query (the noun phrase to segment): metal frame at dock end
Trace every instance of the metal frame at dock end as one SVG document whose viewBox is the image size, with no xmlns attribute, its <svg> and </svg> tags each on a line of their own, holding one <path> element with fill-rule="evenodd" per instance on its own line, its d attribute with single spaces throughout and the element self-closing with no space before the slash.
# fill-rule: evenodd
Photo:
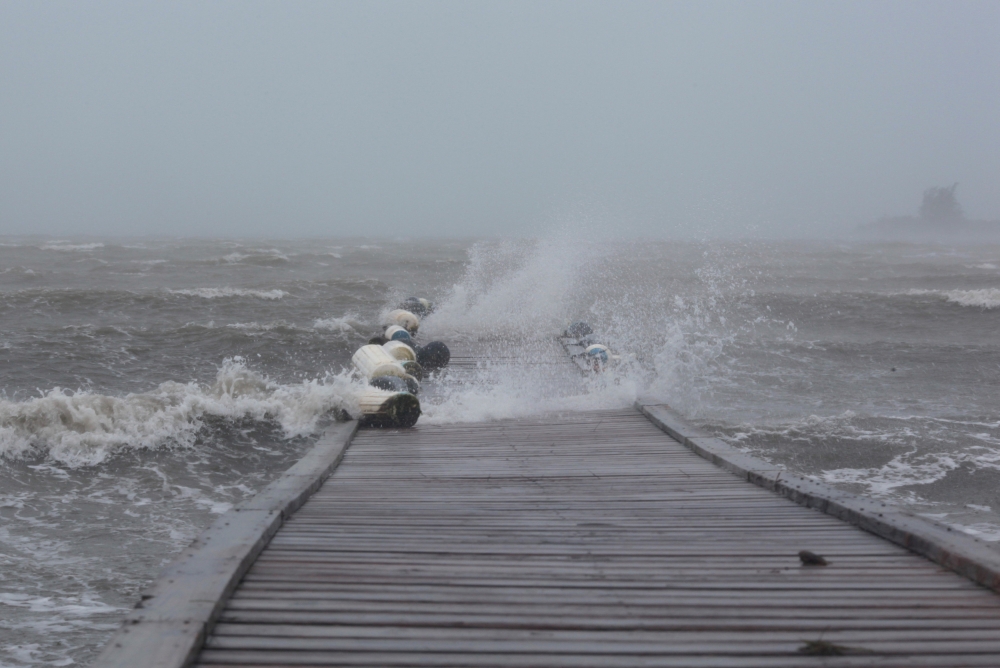
<svg viewBox="0 0 1000 668">
<path fill-rule="evenodd" d="M 639 399 L 635 405 L 647 418 L 667 434 L 710 462 L 759 486 L 768 489 L 801 505 L 821 511 L 906 548 L 995 591 L 1000 592 L 1000 552 L 973 537 L 885 503 L 838 490 L 828 485 L 795 475 L 779 467 L 748 455 L 706 432 L 687 423 L 668 405 Z"/>
<path fill-rule="evenodd" d="M 143 593 L 140 601 L 92 664 L 93 668 L 185 668 L 195 659 L 230 595 L 257 557 L 287 518 L 303 504 L 338 466 L 358 427 L 357 420 L 330 426 L 306 455 L 280 477 L 252 498 L 221 516 L 161 572 L 157 579 Z"/>
</svg>

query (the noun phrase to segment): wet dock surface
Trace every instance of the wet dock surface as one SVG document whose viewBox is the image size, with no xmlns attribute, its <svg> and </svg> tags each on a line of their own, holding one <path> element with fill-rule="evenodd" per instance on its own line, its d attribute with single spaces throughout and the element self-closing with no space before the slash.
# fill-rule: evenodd
<svg viewBox="0 0 1000 668">
<path fill-rule="evenodd" d="M 881 538 L 756 486 L 706 461 L 664 433 L 635 409 L 555 415 L 532 419 L 358 432 L 332 476 L 275 534 L 227 601 L 195 664 L 201 666 L 768 666 L 1000 666 L 1000 598 L 991 591 Z M 798 557 L 801 549 L 825 556 L 828 566 L 804 566 Z"/>
</svg>

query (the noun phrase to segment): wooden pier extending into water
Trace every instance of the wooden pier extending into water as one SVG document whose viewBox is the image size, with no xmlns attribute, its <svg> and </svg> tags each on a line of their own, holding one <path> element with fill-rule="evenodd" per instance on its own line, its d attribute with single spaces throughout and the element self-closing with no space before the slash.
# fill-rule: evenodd
<svg viewBox="0 0 1000 668">
<path fill-rule="evenodd" d="M 218 521 L 164 573 L 98 659 L 96 666 L 489 666 L 498 667 L 727 666 L 1000 666 L 1000 595 L 1000 558 L 990 547 L 917 517 L 786 474 L 686 425 L 666 407 L 651 404 L 634 409 L 573 413 L 531 419 L 355 432 L 354 424 L 334 426 L 310 455 L 256 498 Z M 828 566 L 804 566 L 797 555 L 805 549 L 826 557 Z"/>
</svg>

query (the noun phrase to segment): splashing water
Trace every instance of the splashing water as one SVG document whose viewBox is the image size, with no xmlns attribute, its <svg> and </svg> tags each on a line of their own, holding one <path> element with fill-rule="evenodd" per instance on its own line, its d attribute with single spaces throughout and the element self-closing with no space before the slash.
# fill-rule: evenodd
<svg viewBox="0 0 1000 668">
<path fill-rule="evenodd" d="M 292 386 L 277 385 L 247 368 L 242 358 L 225 359 L 213 385 L 205 387 L 196 384 L 164 383 L 151 392 L 118 397 L 82 392 L 71 393 L 55 388 L 42 397 L 24 402 L 0 401 L 0 454 L 13 457 L 38 456 L 72 467 L 99 464 L 122 448 L 153 449 L 166 445 L 191 446 L 206 417 L 276 421 L 288 438 L 311 433 L 322 416 L 335 409 L 356 410 L 356 397 L 361 387 L 345 373 Z"/>
<path fill-rule="evenodd" d="M 423 385 L 423 423 L 507 419 L 543 413 L 630 406 L 638 396 L 655 396 L 741 448 L 802 474 L 921 511 L 989 540 L 1000 540 L 1000 392 L 1000 350 L 995 333 L 1000 325 L 1000 247 L 952 248 L 898 244 L 712 243 L 616 240 L 568 227 L 538 240 L 477 242 L 423 241 L 361 243 L 152 240 L 125 245 L 111 241 L 4 239 L 0 246 L 0 362 L 4 371 L 0 401 L 0 665 L 23 666 L 87 663 L 157 569 L 217 515 L 253 494 L 307 450 L 332 411 L 351 407 L 360 386 L 345 373 L 351 354 L 374 333 L 381 314 L 409 295 L 427 296 L 439 306 L 422 324 L 419 338 L 490 351 L 480 365 L 455 369 Z M 573 320 L 585 320 L 622 361 L 604 373 L 586 376 L 565 362 L 555 337 Z"/>
<path fill-rule="evenodd" d="M 534 414 L 630 406 L 639 395 L 652 393 L 679 406 L 695 406 L 712 383 L 704 381 L 727 344 L 736 334 L 721 314 L 725 276 L 710 265 L 716 258 L 704 253 L 701 263 L 692 264 L 687 252 L 670 259 L 690 265 L 690 274 L 678 278 L 669 264 L 664 272 L 661 252 L 655 259 L 643 245 L 594 241 L 561 235 L 537 241 L 480 243 L 472 247 L 465 277 L 455 285 L 438 309 L 423 323 L 421 335 L 428 338 L 489 341 L 490 358 L 507 358 L 507 363 L 483 361 L 475 375 L 450 386 L 444 381 L 425 411 L 430 422 L 511 418 Z M 621 361 L 604 373 L 586 379 L 567 364 L 559 372 L 544 364 L 519 364 L 515 361 L 554 360 L 564 355 L 552 340 L 574 319 L 587 319 L 604 342 L 620 353 Z"/>
</svg>

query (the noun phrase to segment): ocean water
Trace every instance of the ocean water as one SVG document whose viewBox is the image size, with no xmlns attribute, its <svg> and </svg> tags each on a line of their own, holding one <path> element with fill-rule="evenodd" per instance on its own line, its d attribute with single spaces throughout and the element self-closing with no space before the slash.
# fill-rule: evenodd
<svg viewBox="0 0 1000 668">
<path fill-rule="evenodd" d="M 423 422 L 472 421 L 630 405 L 639 395 L 656 397 L 738 446 L 804 475 L 909 508 L 1000 545 L 1000 247 L 832 242 L 757 242 L 601 241 L 568 229 L 533 241 L 252 240 L 0 238 L 0 666 L 87 665 L 156 572 L 217 516 L 259 490 L 300 456 L 339 410 L 351 410 L 361 385 L 346 369 L 351 353 L 376 331 L 382 313 L 406 296 L 429 296 L 439 307 L 421 326 L 422 340 L 487 339 L 508 362 L 463 375 L 447 373 L 424 385 Z M 550 372 L 515 360 L 577 319 L 584 319 L 623 357 L 617 369 L 594 378 Z"/>
</svg>

